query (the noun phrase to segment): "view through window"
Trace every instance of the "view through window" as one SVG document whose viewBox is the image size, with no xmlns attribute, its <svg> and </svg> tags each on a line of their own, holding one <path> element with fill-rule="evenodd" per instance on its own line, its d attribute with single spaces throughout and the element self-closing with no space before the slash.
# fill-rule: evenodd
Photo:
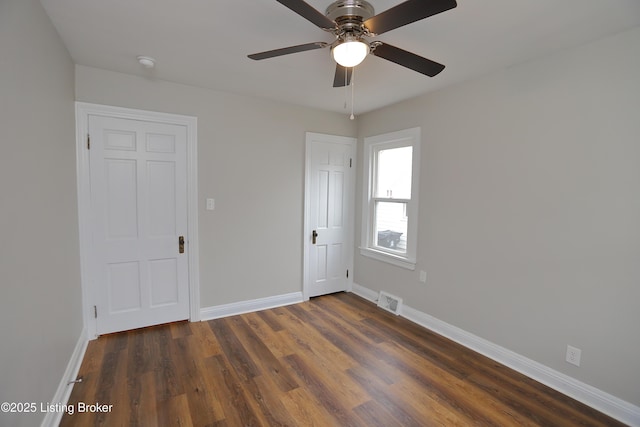
<svg viewBox="0 0 640 427">
<path fill-rule="evenodd" d="M 412 156 L 413 147 L 409 146 L 396 148 L 377 150 L 375 197 L 375 245 L 402 253 L 406 253 L 407 229 L 407 204 L 411 198 Z"/>
</svg>

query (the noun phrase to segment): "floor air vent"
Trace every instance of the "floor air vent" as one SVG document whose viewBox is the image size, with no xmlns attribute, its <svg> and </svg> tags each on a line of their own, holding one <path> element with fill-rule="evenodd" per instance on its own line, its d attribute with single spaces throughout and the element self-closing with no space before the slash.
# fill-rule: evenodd
<svg viewBox="0 0 640 427">
<path fill-rule="evenodd" d="M 382 308 L 394 314 L 399 315 L 401 311 L 402 303 L 402 299 L 398 297 L 394 296 L 383 291 L 380 291 L 377 305 Z"/>
</svg>

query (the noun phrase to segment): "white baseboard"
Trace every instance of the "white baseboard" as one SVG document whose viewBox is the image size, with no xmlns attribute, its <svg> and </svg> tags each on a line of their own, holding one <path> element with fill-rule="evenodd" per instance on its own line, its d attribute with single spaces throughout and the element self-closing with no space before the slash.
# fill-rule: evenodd
<svg viewBox="0 0 640 427">
<path fill-rule="evenodd" d="M 48 402 L 52 405 L 58 405 L 63 406 L 67 404 L 74 385 L 68 382 L 76 379 L 79 371 L 88 345 L 87 330 L 85 326 L 81 332 L 73 352 L 53 398 Z M 55 427 L 59 426 L 64 412 L 59 410 L 58 412 L 47 412 L 41 424 L 41 427 Z"/>
<path fill-rule="evenodd" d="M 202 321 L 225 317 L 235 315 L 267 309 L 288 305 L 299 303 L 303 301 L 303 297 L 302 292 L 296 292 L 292 293 L 268 297 L 262 298 L 203 308 L 201 309 L 200 316 Z"/>
<path fill-rule="evenodd" d="M 352 292 L 359 296 L 372 302 L 377 303 L 378 294 L 379 293 L 374 291 L 355 283 L 353 283 L 352 288 Z"/>
<path fill-rule="evenodd" d="M 491 342 L 406 305 L 404 305 L 401 316 L 496 361 L 593 408 L 633 427 L 640 427 L 640 407 L 634 405 L 587 384 Z M 379 293 L 360 285 L 353 283 L 353 293 L 373 302 L 377 299 Z"/>
</svg>

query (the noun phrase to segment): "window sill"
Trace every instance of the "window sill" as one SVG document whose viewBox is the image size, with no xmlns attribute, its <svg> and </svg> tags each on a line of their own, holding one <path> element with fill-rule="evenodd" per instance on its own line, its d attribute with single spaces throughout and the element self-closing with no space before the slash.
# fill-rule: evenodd
<svg viewBox="0 0 640 427">
<path fill-rule="evenodd" d="M 360 250 L 361 255 L 384 262 L 400 267 L 410 270 L 415 270 L 415 261 L 404 257 L 398 256 L 381 251 L 370 248 L 365 247 L 361 247 Z"/>
</svg>

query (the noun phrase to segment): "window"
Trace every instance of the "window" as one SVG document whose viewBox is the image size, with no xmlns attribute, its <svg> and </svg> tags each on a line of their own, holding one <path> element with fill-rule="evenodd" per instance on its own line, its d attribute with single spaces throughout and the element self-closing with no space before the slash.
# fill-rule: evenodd
<svg viewBox="0 0 640 427">
<path fill-rule="evenodd" d="M 415 269 L 416 255 L 418 195 L 420 146 L 420 127 L 366 138 L 364 142 L 365 154 L 365 185 L 363 211 L 363 224 L 361 254 L 394 264 L 409 269 Z"/>
</svg>

